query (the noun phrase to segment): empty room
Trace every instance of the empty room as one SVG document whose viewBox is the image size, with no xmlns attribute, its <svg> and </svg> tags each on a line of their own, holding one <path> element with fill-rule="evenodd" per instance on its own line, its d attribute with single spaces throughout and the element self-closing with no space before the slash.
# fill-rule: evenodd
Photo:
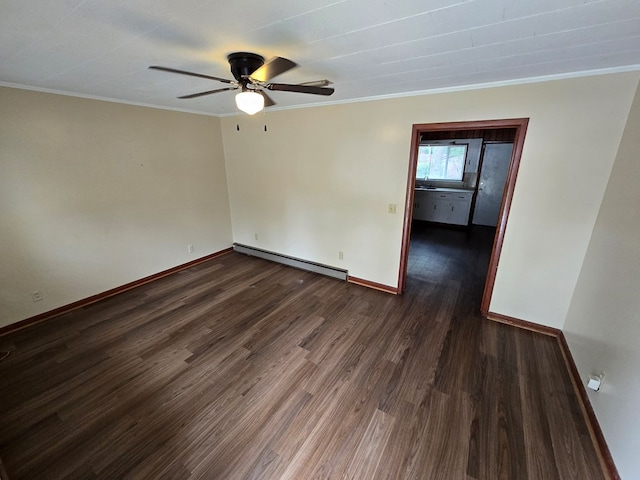
<svg viewBox="0 0 640 480">
<path fill-rule="evenodd" d="M 640 363 L 640 161 L 640 3 L 634 0 L 460 0 L 242 2 L 188 1 L 8 0 L 0 8 L 0 479 L 536 479 L 640 479 L 640 384 L 634 367 Z"/>
</svg>

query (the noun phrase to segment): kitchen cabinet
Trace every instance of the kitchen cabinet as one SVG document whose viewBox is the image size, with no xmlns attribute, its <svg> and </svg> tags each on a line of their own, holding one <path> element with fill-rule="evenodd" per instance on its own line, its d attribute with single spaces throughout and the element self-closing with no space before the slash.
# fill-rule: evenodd
<svg viewBox="0 0 640 480">
<path fill-rule="evenodd" d="M 467 225 L 470 211 L 472 195 L 471 191 L 448 189 L 420 190 L 416 189 L 414 197 L 414 209 L 413 218 L 419 220 L 448 224 L 461 225 Z"/>
<path fill-rule="evenodd" d="M 453 198 L 451 200 L 451 207 L 450 214 L 448 218 L 448 223 L 459 225 L 468 225 L 471 203 L 471 194 L 453 194 Z"/>
<path fill-rule="evenodd" d="M 469 139 L 467 140 L 457 140 L 456 142 L 468 144 L 467 154 L 465 166 L 465 174 L 472 173 L 477 173 L 478 169 L 479 161 L 483 143 L 482 139 Z"/>
<path fill-rule="evenodd" d="M 430 205 L 431 196 L 427 195 L 428 192 L 420 190 L 416 190 L 414 195 L 413 216 L 414 219 L 422 220 L 426 220 L 429 215 L 433 207 L 431 203 Z"/>
</svg>

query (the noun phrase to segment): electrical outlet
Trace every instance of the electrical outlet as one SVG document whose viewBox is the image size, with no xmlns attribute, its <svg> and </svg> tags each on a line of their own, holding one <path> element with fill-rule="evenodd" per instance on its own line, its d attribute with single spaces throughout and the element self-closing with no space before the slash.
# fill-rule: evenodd
<svg viewBox="0 0 640 480">
<path fill-rule="evenodd" d="M 33 302 L 37 302 L 43 300 L 43 297 L 40 291 L 36 291 L 32 293 L 32 296 Z"/>
<path fill-rule="evenodd" d="M 194 253 L 194 248 L 193 244 L 189 244 L 188 247 L 188 253 Z"/>
<path fill-rule="evenodd" d="M 343 260 L 344 259 L 344 255 L 342 251 L 340 251 L 339 250 L 338 255 L 339 260 Z"/>
<path fill-rule="evenodd" d="M 388 207 L 388 213 L 392 214 L 396 214 L 397 212 L 397 204 L 389 204 Z"/>
<path fill-rule="evenodd" d="M 258 233 L 254 233 L 254 238 L 256 241 L 259 240 L 259 236 Z"/>
</svg>

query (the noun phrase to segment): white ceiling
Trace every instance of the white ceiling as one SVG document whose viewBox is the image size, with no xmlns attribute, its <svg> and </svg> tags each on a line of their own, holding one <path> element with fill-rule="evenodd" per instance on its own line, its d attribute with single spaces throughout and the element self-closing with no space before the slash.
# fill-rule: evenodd
<svg viewBox="0 0 640 480">
<path fill-rule="evenodd" d="M 239 0 L 3 0 L 0 4 L 0 83 L 218 115 L 236 113 L 232 92 L 179 101 L 177 96 L 226 86 L 213 81 L 150 70 L 148 65 L 160 65 L 232 79 L 225 55 L 235 51 L 250 51 L 268 57 L 279 55 L 297 62 L 300 67 L 277 78 L 277 82 L 294 83 L 327 78 L 333 81 L 336 92 L 331 98 L 287 92 L 270 92 L 279 107 L 311 104 L 525 79 L 605 69 L 640 69 L 640 0 Z"/>
</svg>

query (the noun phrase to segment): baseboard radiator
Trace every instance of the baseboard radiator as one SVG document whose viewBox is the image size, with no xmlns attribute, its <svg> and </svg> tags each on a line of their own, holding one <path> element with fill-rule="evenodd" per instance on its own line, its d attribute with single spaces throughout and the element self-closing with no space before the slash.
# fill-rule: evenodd
<svg viewBox="0 0 640 480">
<path fill-rule="evenodd" d="M 234 251 L 252 256 L 287 265 L 293 267 L 321 274 L 346 281 L 348 276 L 349 271 L 305 260 L 252 247 L 236 243 L 233 246 Z"/>
</svg>

